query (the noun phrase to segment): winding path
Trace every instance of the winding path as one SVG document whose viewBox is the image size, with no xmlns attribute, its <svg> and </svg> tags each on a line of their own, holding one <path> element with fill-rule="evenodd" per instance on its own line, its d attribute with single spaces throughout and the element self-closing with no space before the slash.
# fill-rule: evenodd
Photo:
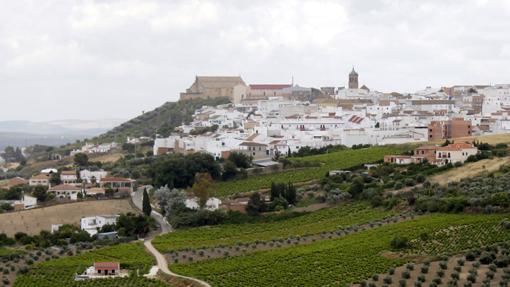
<svg viewBox="0 0 510 287">
<path fill-rule="evenodd" d="M 212 287 L 208 283 L 199 279 L 185 276 L 177 274 L 171 271 L 168 267 L 168 263 L 164 255 L 162 254 L 153 246 L 152 241 L 155 236 L 149 238 L 144 240 L 144 245 L 149 252 L 155 257 L 157 262 L 157 266 L 161 272 L 172 277 L 185 280 L 190 281 L 192 286 Z M 161 232 L 157 235 L 160 235 L 174 231 L 171 226 L 167 221 L 164 216 L 154 210 L 151 212 L 151 216 L 159 223 L 161 227 Z M 135 206 L 141 210 L 142 208 L 143 189 L 139 189 L 132 194 L 132 200 Z"/>
</svg>

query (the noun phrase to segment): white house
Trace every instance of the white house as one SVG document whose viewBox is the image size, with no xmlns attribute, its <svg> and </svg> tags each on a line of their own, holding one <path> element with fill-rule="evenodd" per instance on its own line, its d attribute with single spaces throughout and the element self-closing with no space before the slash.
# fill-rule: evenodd
<svg viewBox="0 0 510 287">
<path fill-rule="evenodd" d="M 205 209 L 212 211 L 217 210 L 220 206 L 222 202 L 220 199 L 213 197 L 207 200 L 205 207 Z M 190 209 L 199 209 L 198 198 L 194 197 L 195 198 L 190 198 L 185 200 L 185 206 Z"/>
<path fill-rule="evenodd" d="M 469 156 L 478 154 L 478 149 L 471 144 L 463 143 L 455 143 L 444 147 L 438 147 L 436 150 L 436 165 L 444 165 L 450 163 L 454 164 L 458 162 L 462 163 L 466 161 Z"/>
<path fill-rule="evenodd" d="M 118 215 L 99 215 L 97 216 L 85 217 L 81 218 L 80 225 L 81 229 L 87 232 L 92 236 L 98 233 L 98 230 L 104 226 L 104 225 L 111 224 L 111 225 L 116 224 Z"/>
<path fill-rule="evenodd" d="M 83 181 L 87 183 L 91 183 L 94 178 L 96 182 L 96 183 L 100 183 L 102 178 L 106 177 L 108 173 L 102 169 L 97 171 L 93 171 L 86 169 L 80 171 L 80 177 L 82 180 Z"/>
<path fill-rule="evenodd" d="M 60 179 L 62 183 L 67 184 L 73 184 L 77 182 L 78 178 L 76 172 L 77 171 L 71 170 L 67 171 L 62 171 L 60 175 Z"/>
<path fill-rule="evenodd" d="M 62 199 L 77 200 L 78 198 L 78 193 L 82 192 L 82 188 L 71 185 L 63 184 L 61 184 L 56 186 L 52 187 L 47 191 L 50 193 L 54 193 L 56 198 L 58 199 Z"/>
</svg>

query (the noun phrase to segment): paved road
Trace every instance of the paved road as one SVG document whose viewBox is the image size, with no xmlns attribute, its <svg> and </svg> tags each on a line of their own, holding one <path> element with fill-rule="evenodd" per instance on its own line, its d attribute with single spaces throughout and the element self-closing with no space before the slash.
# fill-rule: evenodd
<svg viewBox="0 0 510 287">
<path fill-rule="evenodd" d="M 173 230 L 171 226 L 166 219 L 166 218 L 156 211 L 153 210 L 151 213 L 151 217 L 152 217 L 158 222 L 161 227 L 162 231 L 161 234 L 164 234 L 172 231 Z M 139 188 L 138 190 L 132 193 L 132 200 L 135 205 L 138 209 L 143 210 L 143 188 Z"/>
<path fill-rule="evenodd" d="M 156 259 L 159 270 L 168 275 L 179 278 L 191 281 L 198 284 L 199 285 L 205 287 L 212 287 L 206 282 L 195 278 L 179 275 L 169 270 L 167 261 L 163 254 L 160 253 L 152 244 L 152 238 L 150 239 L 145 241 L 144 244 L 147 249 Z"/>
<path fill-rule="evenodd" d="M 148 239 L 144 240 L 144 244 L 148 251 L 155 257 L 157 261 L 157 265 L 160 271 L 168 275 L 179 278 L 191 281 L 201 286 L 206 287 L 211 287 L 207 282 L 194 278 L 180 275 L 176 274 L 169 270 L 167 261 L 164 255 L 159 252 L 152 244 L 153 237 Z M 151 213 L 151 217 L 152 217 L 159 223 L 161 227 L 161 231 L 159 235 L 174 231 L 171 226 L 167 221 L 166 218 L 159 213 L 153 210 Z M 132 193 L 132 200 L 136 207 L 142 210 L 143 194 L 143 188 L 139 188 L 137 191 Z"/>
</svg>

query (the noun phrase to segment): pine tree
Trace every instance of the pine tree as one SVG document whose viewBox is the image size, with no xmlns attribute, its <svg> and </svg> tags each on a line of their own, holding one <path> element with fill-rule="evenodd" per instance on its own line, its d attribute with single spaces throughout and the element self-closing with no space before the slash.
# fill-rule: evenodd
<svg viewBox="0 0 510 287">
<path fill-rule="evenodd" d="M 149 197 L 146 189 L 144 189 L 143 195 L 143 199 L 142 204 L 143 212 L 146 216 L 150 216 L 150 215 L 152 211 L 152 206 L 151 208 Z"/>
</svg>

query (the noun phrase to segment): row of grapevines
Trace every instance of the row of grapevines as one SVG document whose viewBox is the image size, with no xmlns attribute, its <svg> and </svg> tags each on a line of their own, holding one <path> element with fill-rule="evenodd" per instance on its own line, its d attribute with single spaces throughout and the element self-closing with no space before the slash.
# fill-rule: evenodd
<svg viewBox="0 0 510 287">
<path fill-rule="evenodd" d="M 301 236 L 331 231 L 349 226 L 366 223 L 396 214 L 392 211 L 370 208 L 368 204 L 364 203 L 354 203 L 336 206 L 289 219 L 266 223 L 236 224 L 221 225 L 212 227 L 202 228 L 196 228 L 180 230 L 157 237 L 153 241 L 154 246 L 163 253 L 180 250 L 187 248 L 194 248 L 211 247 L 221 245 L 233 245 L 237 243 L 252 243 L 256 241 L 264 241 L 288 238 L 292 236 Z"/>
<path fill-rule="evenodd" d="M 150 255 L 145 252 L 143 244 L 122 244 L 103 248 L 83 253 L 79 255 L 62 258 L 45 262 L 39 263 L 30 268 L 28 273 L 20 276 L 15 280 L 14 287 L 32 287 L 75 286 L 115 286 L 122 287 L 127 286 L 156 287 L 167 286 L 159 281 L 146 279 L 135 274 L 143 275 L 154 264 L 154 260 Z M 134 275 L 126 278 L 107 279 L 80 281 L 74 281 L 74 275 L 83 271 L 97 261 L 113 261 L 121 263 L 121 268 L 130 270 Z"/>
<path fill-rule="evenodd" d="M 171 269 L 178 273 L 196 277 L 206 280 L 214 286 L 342 286 L 354 282 L 358 282 L 374 274 L 383 272 L 390 267 L 395 267 L 404 263 L 405 259 L 398 257 L 384 256 L 384 252 L 390 249 L 390 241 L 397 236 L 403 236 L 414 239 L 425 233 L 431 235 L 430 240 L 447 242 L 449 252 L 459 252 L 463 250 L 510 239 L 510 232 L 506 231 L 497 235 L 480 232 L 487 226 L 498 224 L 505 217 L 501 215 L 475 215 L 435 214 L 416 218 L 414 220 L 388 225 L 335 239 L 322 241 L 311 244 L 268 251 L 263 251 L 242 256 L 205 261 L 188 264 L 181 264 L 171 265 Z M 481 234 L 477 240 L 463 243 L 458 241 L 457 233 L 466 231 L 463 225 Z M 439 232 L 442 230 L 449 230 L 449 232 Z M 436 239 L 437 234 L 442 234 Z"/>
</svg>

